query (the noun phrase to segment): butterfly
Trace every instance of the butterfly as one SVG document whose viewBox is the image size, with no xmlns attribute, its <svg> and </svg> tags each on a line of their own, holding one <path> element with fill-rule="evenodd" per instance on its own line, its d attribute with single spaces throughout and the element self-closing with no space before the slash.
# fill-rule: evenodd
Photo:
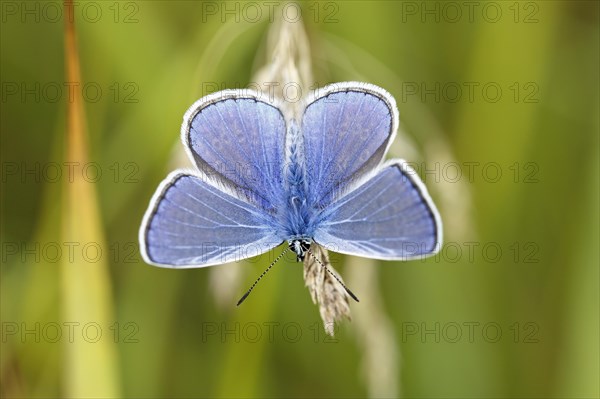
<svg viewBox="0 0 600 399">
<path fill-rule="evenodd" d="M 398 129 L 398 112 L 394 98 L 382 88 L 367 83 L 346 82 L 332 84 L 311 93 L 291 116 L 282 100 L 267 99 L 265 94 L 246 89 L 221 91 L 204 97 L 193 104 L 184 115 L 181 131 L 182 142 L 196 170 L 175 170 L 161 183 L 151 200 L 140 228 L 140 253 L 146 262 L 158 266 L 178 268 L 201 267 L 237 261 L 264 253 L 284 243 L 294 252 L 298 261 L 303 261 L 314 243 L 338 253 L 385 260 L 407 260 L 435 254 L 440 248 L 442 240 L 442 223 L 438 212 L 425 187 L 414 170 L 405 161 L 398 159 L 382 162 Z"/>
</svg>

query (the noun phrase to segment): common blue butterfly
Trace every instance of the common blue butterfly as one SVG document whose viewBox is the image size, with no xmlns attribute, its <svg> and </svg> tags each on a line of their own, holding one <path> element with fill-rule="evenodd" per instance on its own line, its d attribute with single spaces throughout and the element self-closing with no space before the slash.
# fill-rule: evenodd
<svg viewBox="0 0 600 399">
<path fill-rule="evenodd" d="M 441 219 L 425 187 L 413 169 L 403 160 L 382 161 L 395 136 L 398 125 L 398 112 L 394 98 L 382 88 L 366 83 L 347 82 L 333 84 L 312 93 L 292 116 L 287 115 L 281 103 L 252 90 L 226 90 L 203 97 L 191 106 L 184 116 L 180 138 L 197 170 L 173 172 L 162 182 L 151 200 L 140 229 L 141 254 L 146 262 L 159 266 L 178 268 L 210 266 L 256 256 L 286 242 L 299 261 L 303 260 L 313 243 L 340 253 L 385 260 L 405 260 L 436 254 L 443 240 Z"/>
</svg>

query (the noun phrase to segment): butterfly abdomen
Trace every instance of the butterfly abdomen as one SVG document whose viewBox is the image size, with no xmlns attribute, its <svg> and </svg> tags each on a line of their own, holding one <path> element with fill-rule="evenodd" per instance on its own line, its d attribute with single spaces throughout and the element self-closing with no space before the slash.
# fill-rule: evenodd
<svg viewBox="0 0 600 399">
<path fill-rule="evenodd" d="M 285 218 L 284 225 L 286 228 L 286 234 L 290 236 L 307 236 L 310 232 L 310 211 L 307 202 L 307 185 L 305 167 L 305 158 L 303 140 L 302 134 L 296 123 L 292 121 L 288 129 L 287 140 L 286 162 L 284 166 L 284 172 L 286 183 L 286 207 L 288 208 L 281 211 Z"/>
</svg>

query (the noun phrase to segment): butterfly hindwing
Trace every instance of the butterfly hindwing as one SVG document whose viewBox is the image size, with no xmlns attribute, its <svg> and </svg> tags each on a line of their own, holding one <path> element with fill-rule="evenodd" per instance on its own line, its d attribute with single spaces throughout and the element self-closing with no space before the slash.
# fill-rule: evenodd
<svg viewBox="0 0 600 399">
<path fill-rule="evenodd" d="M 265 210 L 272 211 L 278 206 L 282 197 L 282 174 L 285 150 L 286 123 L 280 110 L 273 104 L 266 102 L 266 96 L 247 90 L 227 90 L 204 97 L 197 102 L 186 112 L 182 126 L 182 139 L 192 159 L 201 171 L 233 189 L 243 198 Z"/>
<path fill-rule="evenodd" d="M 394 99 L 385 90 L 369 84 L 348 82 L 334 84 L 319 90 L 309 102 L 302 117 L 301 125 L 306 156 L 306 170 L 309 183 L 308 202 L 315 207 L 322 208 L 326 206 L 347 190 L 349 186 L 379 165 L 396 131 L 398 122 L 397 110 Z"/>
</svg>

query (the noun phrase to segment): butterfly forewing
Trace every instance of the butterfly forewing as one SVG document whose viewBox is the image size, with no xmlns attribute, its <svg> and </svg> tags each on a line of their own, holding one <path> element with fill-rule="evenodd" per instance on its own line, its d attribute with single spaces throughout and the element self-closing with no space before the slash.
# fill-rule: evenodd
<svg viewBox="0 0 600 399">
<path fill-rule="evenodd" d="M 433 254 L 438 251 L 441 241 L 441 223 L 436 209 L 425 188 L 414 171 L 402 161 L 397 160 L 382 168 L 361 186 L 329 206 L 323 213 L 321 223 L 314 236 L 315 241 L 329 250 L 368 258 L 405 260 Z"/>
<path fill-rule="evenodd" d="M 207 183 L 201 177 L 177 172 L 170 175 L 158 189 L 147 213 L 140 232 L 143 257 L 146 261 L 160 266 L 181 267 L 198 267 L 237 261 L 263 253 L 279 245 L 282 240 L 276 237 L 270 226 L 270 221 L 263 211 Z"/>
</svg>

